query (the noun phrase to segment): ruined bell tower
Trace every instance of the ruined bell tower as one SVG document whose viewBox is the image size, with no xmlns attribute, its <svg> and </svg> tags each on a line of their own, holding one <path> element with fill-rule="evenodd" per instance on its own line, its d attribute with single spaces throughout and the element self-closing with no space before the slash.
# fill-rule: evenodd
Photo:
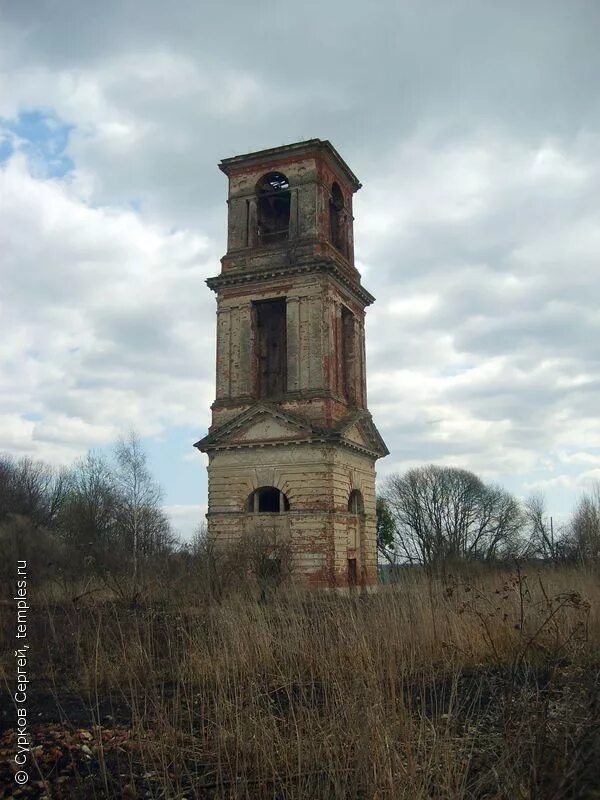
<svg viewBox="0 0 600 800">
<path fill-rule="evenodd" d="M 220 274 L 206 281 L 217 298 L 217 343 L 216 392 L 209 434 L 194 446 L 208 454 L 209 503 L 207 516 L 209 536 L 224 544 L 262 528 L 290 540 L 295 578 L 312 585 L 328 586 L 371 585 L 377 581 L 375 489 L 375 461 L 389 453 L 367 410 L 364 309 L 375 299 L 363 288 L 354 261 L 352 200 L 361 183 L 329 142 L 315 139 L 222 160 L 219 167 L 229 179 L 227 248 Z"/>
</svg>

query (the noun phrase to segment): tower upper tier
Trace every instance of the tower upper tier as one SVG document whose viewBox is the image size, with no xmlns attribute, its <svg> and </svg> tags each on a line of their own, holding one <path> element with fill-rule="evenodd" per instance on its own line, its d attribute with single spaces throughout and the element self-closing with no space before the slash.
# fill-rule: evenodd
<svg viewBox="0 0 600 800">
<path fill-rule="evenodd" d="M 352 206 L 353 195 L 361 186 L 360 182 L 328 140 L 313 139 L 224 159 L 218 165 L 229 179 L 227 252 L 222 259 L 222 274 L 208 283 L 216 289 L 242 274 L 255 273 L 271 266 L 296 268 L 326 262 L 359 292 L 367 304 L 373 299 L 360 287 L 360 276 L 354 265 L 353 217 Z"/>
</svg>

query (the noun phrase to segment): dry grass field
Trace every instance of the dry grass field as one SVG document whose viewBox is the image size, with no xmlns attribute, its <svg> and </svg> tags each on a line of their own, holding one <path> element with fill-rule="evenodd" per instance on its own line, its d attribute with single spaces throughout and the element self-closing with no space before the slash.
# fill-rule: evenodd
<svg viewBox="0 0 600 800">
<path fill-rule="evenodd" d="M 484 574 L 472 579 L 427 580 L 424 576 L 407 574 L 399 585 L 367 595 L 306 594 L 280 591 L 262 605 L 250 591 L 229 595 L 217 603 L 200 601 L 192 583 L 172 586 L 168 594 L 159 590 L 135 606 L 94 594 L 74 601 L 57 599 L 34 602 L 29 619 L 31 678 L 28 710 L 34 749 L 30 761 L 31 780 L 19 796 L 10 773 L 15 734 L 12 704 L 14 607 L 2 606 L 3 672 L 1 759 L 5 796 L 64 798 L 304 798 L 351 799 L 490 798 L 506 800 L 600 798 L 600 587 L 597 574 L 566 569 L 539 571 L 531 567 L 523 572 Z"/>
</svg>

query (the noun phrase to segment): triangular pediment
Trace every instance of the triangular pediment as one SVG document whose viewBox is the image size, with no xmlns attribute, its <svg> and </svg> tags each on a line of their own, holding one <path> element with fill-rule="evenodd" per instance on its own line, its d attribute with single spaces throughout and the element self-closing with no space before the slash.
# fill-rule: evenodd
<svg viewBox="0 0 600 800">
<path fill-rule="evenodd" d="M 344 431 L 343 438 L 364 447 L 369 447 L 370 443 L 367 438 L 361 430 L 360 424 L 356 423 Z"/>
<path fill-rule="evenodd" d="M 240 429 L 229 438 L 233 440 L 237 439 L 244 442 L 257 441 L 266 441 L 286 439 L 297 439 L 299 435 L 305 435 L 310 432 L 305 429 L 293 424 L 272 414 L 265 412 Z"/>
<path fill-rule="evenodd" d="M 367 411 L 360 410 L 350 413 L 333 428 L 325 428 L 317 427 L 305 418 L 266 404 L 258 404 L 239 414 L 194 445 L 202 451 L 224 448 L 246 447 L 319 441 L 346 446 L 377 458 L 387 455 L 389 451 Z"/>
<path fill-rule="evenodd" d="M 389 451 L 377 429 L 369 413 L 365 411 L 358 411 L 349 415 L 338 425 L 337 432 L 340 440 L 348 445 L 353 446 L 377 455 L 378 458 L 387 455 Z"/>
<path fill-rule="evenodd" d="M 206 437 L 195 445 L 201 450 L 207 447 L 224 447 L 249 445 L 291 441 L 308 440 L 314 435 L 314 430 L 308 421 L 300 417 L 280 411 L 268 406 L 260 405 L 248 410 L 237 416 L 217 430 L 212 432 Z"/>
</svg>

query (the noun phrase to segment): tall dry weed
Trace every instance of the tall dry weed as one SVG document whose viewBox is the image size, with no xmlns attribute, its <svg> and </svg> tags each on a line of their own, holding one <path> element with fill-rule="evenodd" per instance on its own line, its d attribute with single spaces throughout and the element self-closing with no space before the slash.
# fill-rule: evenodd
<svg viewBox="0 0 600 800">
<path fill-rule="evenodd" d="M 52 602 L 34 611 L 31 636 L 41 643 L 36 678 L 54 702 L 74 708 L 76 697 L 98 725 L 128 724 L 137 743 L 135 754 L 117 764 L 99 748 L 97 791 L 103 796 L 119 797 L 125 781 L 153 797 L 284 798 L 518 798 L 592 798 L 600 783 L 597 697 L 600 589 L 595 574 L 568 570 L 492 574 L 437 582 L 410 575 L 399 585 L 365 595 L 342 596 L 281 590 L 265 604 L 247 592 L 222 594 L 219 602 L 196 601 L 191 592 L 134 607 L 89 596 L 77 605 Z"/>
</svg>

